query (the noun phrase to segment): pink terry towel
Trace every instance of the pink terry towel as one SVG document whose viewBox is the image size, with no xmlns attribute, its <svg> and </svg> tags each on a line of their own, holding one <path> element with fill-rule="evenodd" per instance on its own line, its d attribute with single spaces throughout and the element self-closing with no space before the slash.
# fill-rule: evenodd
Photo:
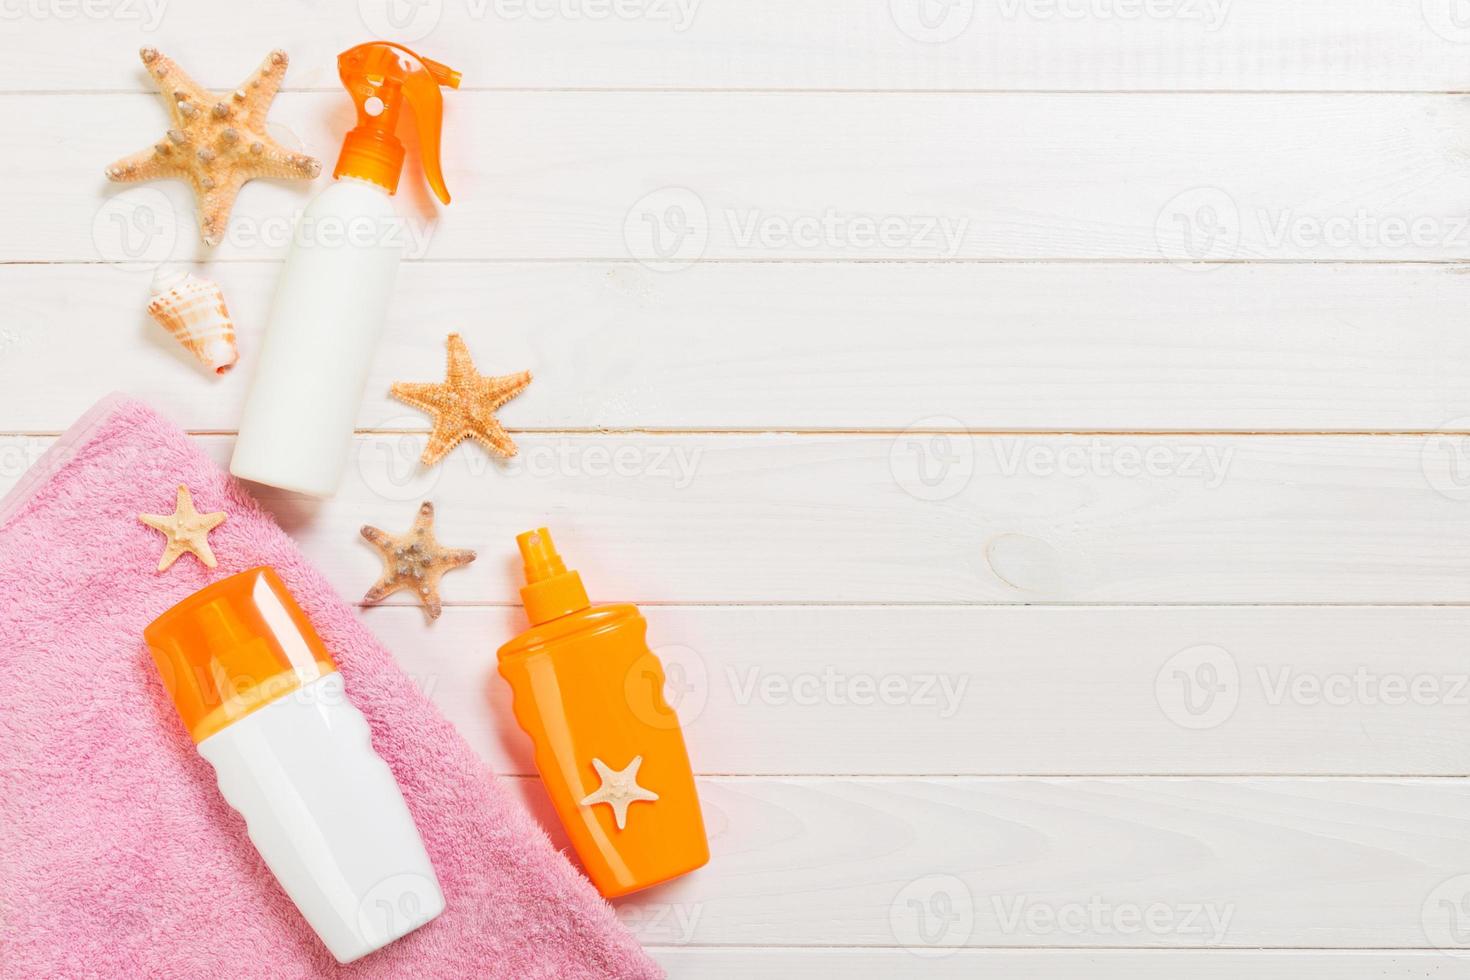
<svg viewBox="0 0 1470 980">
<path fill-rule="evenodd" d="M 400 978 L 653 978 L 661 975 L 588 884 L 561 855 L 265 512 L 182 433 L 139 403 L 115 396 L 100 403 L 35 465 L 0 508 L 0 977 L 301 978 L 328 976 Z M 448 899 L 444 915 L 396 943 L 347 967 L 338 966 L 276 883 L 247 837 L 242 819 L 220 798 L 211 768 L 197 754 L 164 692 L 141 639 L 144 626 L 174 603 L 214 580 L 263 563 L 276 567 L 337 659 L 350 695 L 370 721 L 374 745 L 397 775 Z M 136 519 L 139 512 L 172 513 L 177 484 L 188 484 L 199 512 L 224 510 L 229 519 L 210 535 L 219 566 L 211 571 L 187 554 L 162 575 L 155 572 L 164 539 Z"/>
</svg>

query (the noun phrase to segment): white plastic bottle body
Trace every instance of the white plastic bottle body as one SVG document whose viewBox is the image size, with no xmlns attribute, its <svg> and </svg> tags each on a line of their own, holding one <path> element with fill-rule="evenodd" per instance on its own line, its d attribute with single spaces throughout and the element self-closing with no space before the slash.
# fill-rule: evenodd
<svg viewBox="0 0 1470 980">
<path fill-rule="evenodd" d="M 301 217 L 279 282 L 240 425 L 240 432 L 230 467 L 235 476 L 318 497 L 332 496 L 338 487 L 350 453 L 355 418 L 382 329 L 403 247 L 402 223 L 386 190 L 374 184 L 348 178 L 328 186 L 311 202 Z"/>
<path fill-rule="evenodd" d="M 230 724 L 198 744 L 199 753 L 214 766 L 222 796 L 245 818 L 249 836 L 289 897 L 338 961 L 348 963 L 376 950 L 425 924 L 444 911 L 445 901 L 423 843 L 391 771 L 373 749 L 366 720 L 346 698 L 340 674 L 332 672 Z"/>
</svg>

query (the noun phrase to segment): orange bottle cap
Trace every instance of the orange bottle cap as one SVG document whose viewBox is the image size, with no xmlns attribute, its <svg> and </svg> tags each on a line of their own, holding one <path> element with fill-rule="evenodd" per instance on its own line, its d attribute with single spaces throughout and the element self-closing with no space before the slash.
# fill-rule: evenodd
<svg viewBox="0 0 1470 980">
<path fill-rule="evenodd" d="M 259 567 L 213 583 L 173 606 L 144 629 L 144 636 L 166 690 L 196 743 L 256 710 L 337 669 L 334 662 L 305 615 L 273 568 Z"/>
<path fill-rule="evenodd" d="M 530 622 L 534 626 L 590 606 L 589 598 L 577 572 L 568 570 L 557 552 L 548 530 L 544 527 L 519 534 L 516 539 L 523 560 L 527 585 L 519 591 Z"/>
<path fill-rule="evenodd" d="M 404 100 L 416 117 L 424 175 L 439 200 L 448 205 L 450 199 L 440 166 L 440 143 L 443 109 L 440 87 L 459 88 L 461 73 L 421 56 L 401 45 L 385 42 L 369 42 L 340 53 L 338 60 L 339 74 L 357 109 L 357 125 L 346 135 L 333 177 L 356 177 L 382 186 L 391 194 L 396 192 L 406 150 L 395 134 Z"/>
</svg>

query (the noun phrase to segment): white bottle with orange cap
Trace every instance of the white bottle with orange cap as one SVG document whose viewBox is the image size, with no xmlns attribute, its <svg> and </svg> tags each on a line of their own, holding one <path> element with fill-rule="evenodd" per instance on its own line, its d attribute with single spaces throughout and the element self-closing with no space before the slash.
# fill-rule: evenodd
<svg viewBox="0 0 1470 980">
<path fill-rule="evenodd" d="M 244 817 L 251 840 L 292 901 L 338 961 L 346 963 L 368 954 L 431 921 L 445 909 L 445 901 L 428 855 L 394 776 L 372 747 L 367 721 L 347 698 L 334 662 L 305 615 L 272 568 L 260 567 L 217 581 L 174 606 L 145 628 L 145 638 L 165 687 L 203 757 L 213 765 L 223 797 Z"/>
<path fill-rule="evenodd" d="M 443 108 L 440 86 L 458 88 L 460 74 L 394 43 L 376 42 L 356 46 L 338 56 L 339 73 L 357 108 L 357 125 L 346 136 L 333 176 L 338 180 L 314 198 L 298 222 L 265 332 L 230 468 L 235 476 L 323 498 L 336 492 L 348 459 L 355 419 L 385 319 L 395 274 L 410 235 L 389 197 L 396 192 L 406 152 L 394 133 L 405 103 L 416 118 L 424 176 L 441 202 L 450 203 L 438 158 Z"/>
</svg>

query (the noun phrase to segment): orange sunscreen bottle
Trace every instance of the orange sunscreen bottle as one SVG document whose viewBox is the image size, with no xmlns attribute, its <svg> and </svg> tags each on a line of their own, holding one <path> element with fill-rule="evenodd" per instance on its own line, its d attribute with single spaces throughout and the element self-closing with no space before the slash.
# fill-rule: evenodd
<svg viewBox="0 0 1470 980">
<path fill-rule="evenodd" d="M 545 527 L 517 536 L 527 583 L 520 593 L 532 627 L 499 649 L 499 671 L 513 689 L 515 718 L 534 741 L 536 764 L 556 810 L 590 878 L 604 897 L 617 897 L 670 879 L 706 864 L 709 852 L 693 776 L 677 716 L 663 696 L 664 671 L 645 639 L 646 622 L 634 604 L 591 606 L 577 571 L 567 571 Z"/>
</svg>

